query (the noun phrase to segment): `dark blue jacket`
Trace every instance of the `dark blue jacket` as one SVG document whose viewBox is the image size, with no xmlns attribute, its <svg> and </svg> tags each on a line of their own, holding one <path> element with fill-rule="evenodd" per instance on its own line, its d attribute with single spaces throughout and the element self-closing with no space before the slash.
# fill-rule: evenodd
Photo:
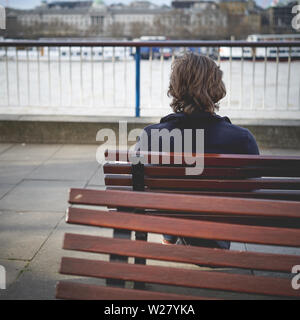
<svg viewBox="0 0 300 320">
<path fill-rule="evenodd" d="M 150 138 L 151 129 L 166 129 L 170 131 L 177 128 L 183 131 L 183 129 L 204 129 L 204 152 L 207 153 L 232 154 L 259 154 L 258 147 L 254 137 L 249 130 L 232 124 L 228 117 L 221 117 L 215 114 L 204 112 L 198 112 L 191 115 L 187 115 L 183 113 L 174 113 L 164 117 L 160 121 L 160 123 L 147 126 L 139 140 L 148 139 L 148 151 L 151 151 L 151 136 Z M 230 242 L 226 241 L 219 241 L 199 239 L 183 239 L 191 244 L 209 247 L 217 247 L 227 249 L 230 247 Z M 174 151 L 174 146 L 171 138 L 170 148 L 170 152 Z M 195 141 L 193 141 L 192 152 L 196 152 L 196 148 Z M 153 151 L 164 151 L 162 149 L 161 138 L 160 141 L 159 150 L 152 150 Z M 182 150 L 185 150 L 182 144 Z"/>
<path fill-rule="evenodd" d="M 215 114 L 204 112 L 198 112 L 191 115 L 187 115 L 183 113 L 173 113 L 160 119 L 160 123 L 147 126 L 144 130 L 148 137 L 148 149 L 150 152 L 151 146 L 151 137 L 150 139 L 151 129 L 166 129 L 170 131 L 177 128 L 183 131 L 185 129 L 204 129 L 204 153 L 241 154 L 259 154 L 258 147 L 254 137 L 249 130 L 232 124 L 228 117 L 221 117 Z M 193 141 L 192 153 L 196 151 L 195 141 Z M 163 151 L 160 143 L 159 150 L 151 150 L 154 151 Z M 174 148 L 171 140 L 170 152 Z M 141 138 L 145 138 L 142 134 Z"/>
</svg>

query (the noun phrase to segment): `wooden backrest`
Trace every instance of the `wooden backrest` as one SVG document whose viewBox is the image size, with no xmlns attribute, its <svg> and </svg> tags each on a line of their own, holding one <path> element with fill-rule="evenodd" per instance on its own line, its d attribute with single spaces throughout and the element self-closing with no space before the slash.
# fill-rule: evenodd
<svg viewBox="0 0 300 320">
<path fill-rule="evenodd" d="M 182 219 L 186 215 L 197 215 L 243 216 L 262 217 L 269 219 L 289 218 L 299 222 L 300 218 L 300 203 L 293 201 L 278 201 L 221 197 L 186 195 L 128 191 L 71 189 L 69 201 L 73 206 L 68 209 L 67 222 L 72 224 L 164 234 L 205 239 L 224 240 L 260 244 L 300 247 L 300 229 L 293 227 L 274 227 L 255 225 L 250 226 L 237 223 Z M 109 279 L 116 279 L 182 287 L 207 289 L 221 291 L 295 298 L 300 298 L 300 291 L 292 288 L 291 279 L 272 276 L 261 276 L 245 274 L 198 270 L 182 267 L 150 266 L 67 257 L 62 259 L 60 272 L 64 274 Z M 176 262 L 214 267 L 236 268 L 240 269 L 273 271 L 291 274 L 292 267 L 299 264 L 300 257 L 295 255 L 263 253 L 244 251 L 237 251 L 178 245 L 165 246 L 161 244 L 123 239 L 115 239 L 89 235 L 65 234 L 64 249 L 86 252 L 113 254 L 172 262 Z M 182 294 L 108 287 L 93 284 L 71 283 L 62 281 L 57 285 L 57 298 L 76 299 L 204 299 L 203 295 Z M 120 210 L 100 210 L 98 206 L 108 206 Z M 167 214 L 177 212 L 183 216 L 175 218 Z M 91 208 L 77 207 L 86 204 Z"/>
<path fill-rule="evenodd" d="M 147 163 L 137 169 L 143 173 L 144 178 L 143 182 L 145 191 L 153 191 L 179 193 L 215 195 L 223 196 L 236 197 L 270 198 L 275 199 L 300 200 L 300 157 L 244 155 L 204 154 L 204 169 L 201 175 L 192 176 L 186 175 L 186 169 L 191 158 L 196 156 L 195 154 L 163 153 L 156 153 L 142 152 L 141 155 Z M 107 162 L 104 166 L 105 180 L 105 184 L 111 189 L 121 189 L 130 190 L 135 189 L 135 166 L 129 161 L 130 157 L 128 151 L 118 151 L 108 150 L 105 154 Z M 163 165 L 163 157 L 168 157 L 170 165 Z M 175 159 L 181 159 L 182 166 L 174 165 Z M 156 164 L 151 164 L 151 157 L 155 157 Z"/>
</svg>

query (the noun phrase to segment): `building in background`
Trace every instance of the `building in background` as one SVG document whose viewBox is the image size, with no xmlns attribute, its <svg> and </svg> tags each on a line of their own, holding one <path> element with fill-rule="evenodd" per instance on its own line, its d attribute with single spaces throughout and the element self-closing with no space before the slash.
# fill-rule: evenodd
<svg viewBox="0 0 300 320">
<path fill-rule="evenodd" d="M 146 0 L 134 0 L 129 5 L 119 4 L 106 5 L 103 0 L 85 1 L 54 1 L 48 2 L 44 0 L 41 5 L 32 10 L 23 10 L 7 9 L 7 31 L 1 34 L 7 37 L 18 38 L 63 37 L 89 37 L 136 38 L 142 36 L 152 36 L 163 35 L 168 38 L 175 39 L 228 39 L 233 36 L 238 39 L 245 39 L 249 33 L 283 33 L 296 32 L 291 26 L 292 15 L 291 8 L 294 3 L 272 7 L 268 9 L 261 9 L 254 0 L 173 0 L 170 6 L 158 6 Z"/>
<path fill-rule="evenodd" d="M 265 16 L 270 29 L 271 33 L 289 33 L 291 29 L 291 16 L 292 8 L 296 5 L 300 5 L 300 1 L 292 1 L 284 5 L 272 6 L 266 10 L 266 12 Z"/>
</svg>

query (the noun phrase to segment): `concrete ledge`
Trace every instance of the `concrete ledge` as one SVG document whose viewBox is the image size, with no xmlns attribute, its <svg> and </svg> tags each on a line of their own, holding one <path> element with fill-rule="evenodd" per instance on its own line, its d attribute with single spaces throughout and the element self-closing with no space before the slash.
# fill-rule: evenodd
<svg viewBox="0 0 300 320">
<path fill-rule="evenodd" d="M 96 140 L 96 135 L 99 130 L 105 128 L 109 128 L 115 131 L 117 139 L 119 138 L 119 121 L 127 121 L 127 132 L 133 129 L 142 129 L 149 124 L 158 122 L 159 118 L 110 117 L 88 116 L 51 116 L 37 115 L 33 116 L 23 115 L 0 115 L 0 143 L 48 143 L 63 144 L 100 144 Z M 260 147 L 267 148 L 283 148 L 300 149 L 300 121 L 296 120 L 253 120 L 237 119 L 231 121 L 235 124 L 249 129 L 255 137 Z"/>
<path fill-rule="evenodd" d="M 160 120 L 157 118 L 144 118 L 122 117 L 109 117 L 87 116 L 34 116 L 0 115 L 0 142 L 20 143 L 71 144 L 100 144 L 96 140 L 97 133 L 100 129 L 109 128 L 115 131 L 117 139 L 119 139 L 119 121 L 127 121 L 127 133 L 136 128 L 141 129 L 150 124 Z"/>
</svg>

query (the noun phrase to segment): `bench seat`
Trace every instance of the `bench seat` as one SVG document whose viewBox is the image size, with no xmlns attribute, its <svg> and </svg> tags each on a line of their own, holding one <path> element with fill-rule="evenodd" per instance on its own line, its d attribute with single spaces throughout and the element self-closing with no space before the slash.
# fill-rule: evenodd
<svg viewBox="0 0 300 320">
<path fill-rule="evenodd" d="M 281 298 L 300 299 L 300 290 L 294 290 L 291 284 L 293 266 L 300 264 L 300 256 L 296 255 L 242 251 L 180 245 L 165 245 L 148 241 L 103 237 L 99 230 L 99 235 L 90 235 L 66 233 L 63 246 L 65 250 L 131 257 L 135 258 L 135 263 L 124 263 L 124 260 L 105 261 L 97 259 L 62 257 L 60 272 L 67 275 L 106 279 L 108 287 L 89 283 L 62 281 L 58 283 L 56 297 L 61 299 L 140 300 L 197 299 L 220 298 L 219 292 L 224 292 Z M 74 224 L 153 234 L 165 234 L 205 239 L 224 240 L 274 246 L 283 246 L 300 248 L 300 229 L 296 226 L 275 226 L 271 223 L 263 225 L 255 224 L 251 225 L 238 222 L 202 220 L 201 215 L 210 216 L 263 218 L 270 221 L 288 218 L 298 223 L 300 218 L 300 203 L 295 201 L 260 199 L 252 199 L 191 195 L 113 190 L 101 190 L 71 189 L 69 201 L 71 206 L 68 210 L 66 222 Z M 144 289 L 119 287 L 109 285 L 111 279 L 146 284 Z M 153 285 L 170 286 L 177 288 L 186 288 L 187 291 L 164 292 L 160 290 L 153 290 Z M 146 259 L 177 263 L 174 266 L 142 264 Z M 253 275 L 252 270 L 272 272 L 270 276 Z M 197 219 L 186 219 L 184 215 L 197 215 Z M 250 274 L 241 274 L 239 270 L 250 270 Z M 222 268 L 230 268 L 230 273 L 226 272 Z M 199 293 L 195 294 L 194 289 L 200 289 Z"/>
</svg>

